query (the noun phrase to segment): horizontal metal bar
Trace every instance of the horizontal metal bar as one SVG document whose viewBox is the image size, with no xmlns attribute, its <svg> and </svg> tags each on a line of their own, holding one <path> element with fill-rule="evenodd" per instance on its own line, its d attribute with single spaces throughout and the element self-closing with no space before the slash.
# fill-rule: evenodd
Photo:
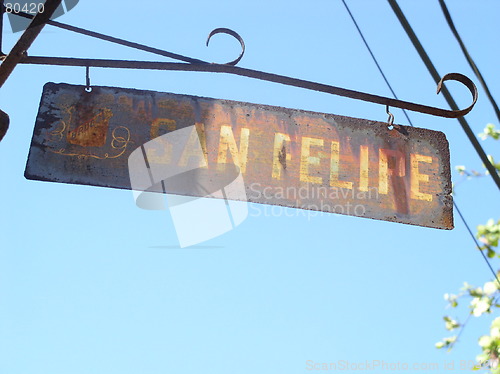
<svg viewBox="0 0 500 374">
<path fill-rule="evenodd" d="M 438 94 L 443 82 L 447 80 L 457 80 L 468 87 L 473 97 L 473 103 L 467 108 L 460 110 L 448 110 L 385 97 L 370 94 L 305 80 L 228 65 L 216 64 L 193 64 L 166 62 L 136 61 L 122 60 L 94 59 L 31 56 L 23 59 L 21 63 L 28 64 L 45 65 L 94 67 L 109 68 L 162 70 L 226 73 L 303 88 L 365 101 L 414 111 L 449 118 L 455 118 L 463 116 L 469 112 L 477 101 L 477 89 L 473 82 L 463 75 L 456 73 L 446 74 L 438 85 Z"/>
</svg>

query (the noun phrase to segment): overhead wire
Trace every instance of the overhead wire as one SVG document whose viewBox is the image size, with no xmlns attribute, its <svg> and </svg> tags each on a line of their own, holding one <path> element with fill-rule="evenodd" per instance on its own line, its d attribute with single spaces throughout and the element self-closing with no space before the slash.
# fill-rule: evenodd
<svg viewBox="0 0 500 374">
<path fill-rule="evenodd" d="M 360 36 L 369 52 L 373 60 L 381 74 L 394 97 L 397 98 L 397 96 L 395 92 L 387 78 L 366 39 L 353 14 L 350 9 L 345 0 L 342 0 L 343 3 Z M 458 213 L 467 230 L 486 263 L 499 285 L 500 285 L 500 281 L 497 275 L 486 256 L 481 248 L 468 223 L 463 215 L 460 210 L 457 203 L 453 201 L 454 206 Z M 414 126 L 406 111 L 403 110 L 408 121 L 410 126 L 415 127 Z"/>
<path fill-rule="evenodd" d="M 481 254 L 484 260 L 487 264 L 494 277 L 498 283 L 499 287 L 500 285 L 500 281 L 497 274 L 494 270 L 491 264 L 484 253 L 484 252 L 481 248 L 477 240 L 469 226 L 466 222 L 464 217 L 461 212 L 456 203 L 454 201 L 454 205 L 462 220 L 465 224 L 468 231 L 471 237 L 472 237 L 477 248 Z"/>
<path fill-rule="evenodd" d="M 444 0 L 438 0 L 442 10 L 445 18 L 462 51 L 466 59 L 477 78 L 480 82 L 496 114 L 499 121 L 500 121 L 500 110 L 494 98 L 493 97 L 487 84 L 479 69 L 468 51 L 454 24 L 453 20 Z"/>
<path fill-rule="evenodd" d="M 389 3 L 394 12 L 420 56 L 434 80 L 439 79 L 439 75 L 436 69 L 405 16 L 398 4 L 396 0 L 388 0 Z M 481 158 L 486 168 L 487 168 L 498 187 L 500 188 L 500 176 L 488 158 L 485 153 L 464 117 L 459 117 L 458 119 L 472 144 Z M 457 106 L 450 92 L 444 87 L 442 91 L 451 108 L 457 107 Z M 466 226 L 477 247 L 480 248 L 472 231 L 458 208 L 457 210 L 462 220 Z M 483 257 L 498 283 L 500 284 L 499 278 L 481 249 L 480 251 Z M 454 203 L 455 207 L 459 207 Z"/>
<path fill-rule="evenodd" d="M 389 4 L 411 41 L 432 77 L 437 84 L 441 80 L 439 73 L 426 52 L 398 4 L 396 0 L 388 0 Z M 484 150 L 477 139 L 466 119 L 462 115 L 462 117 L 457 118 L 462 128 L 491 176 L 499 189 L 500 189 L 500 175 L 487 156 Z M 442 92 L 451 109 L 452 108 L 459 108 L 448 89 L 443 86 L 442 88 Z"/>
<path fill-rule="evenodd" d="M 388 80 L 380 65 L 362 32 L 352 13 L 345 0 L 342 0 L 343 3 L 359 34 L 374 62 L 385 82 L 392 94 L 395 99 L 399 99 Z M 408 115 L 406 110 L 402 109 L 410 125 L 413 127 L 411 120 Z"/>
</svg>

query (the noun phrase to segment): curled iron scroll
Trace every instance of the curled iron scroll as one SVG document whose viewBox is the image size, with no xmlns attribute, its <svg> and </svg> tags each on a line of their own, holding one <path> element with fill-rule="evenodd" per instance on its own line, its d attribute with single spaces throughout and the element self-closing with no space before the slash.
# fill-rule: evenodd
<svg viewBox="0 0 500 374">
<path fill-rule="evenodd" d="M 443 76 L 437 86 L 437 94 L 439 94 L 443 87 L 443 83 L 448 80 L 453 80 L 458 81 L 468 87 L 471 93 L 473 98 L 473 102 L 470 106 L 466 108 L 461 110 L 457 109 L 452 111 L 454 115 L 453 114 L 453 118 L 461 117 L 465 115 L 470 112 L 476 103 L 478 98 L 478 93 L 477 88 L 473 82 L 466 76 L 459 73 L 449 73 Z"/>
<path fill-rule="evenodd" d="M 245 45 L 244 41 L 240 35 L 234 31 L 230 29 L 226 28 L 217 28 L 213 30 L 212 30 L 209 35 L 207 39 L 206 44 L 208 46 L 211 38 L 215 35 L 220 33 L 224 33 L 232 36 L 236 38 L 239 42 L 242 48 L 242 50 L 239 56 L 239 57 L 232 61 L 226 63 L 223 65 L 236 65 L 242 58 L 245 52 Z"/>
</svg>

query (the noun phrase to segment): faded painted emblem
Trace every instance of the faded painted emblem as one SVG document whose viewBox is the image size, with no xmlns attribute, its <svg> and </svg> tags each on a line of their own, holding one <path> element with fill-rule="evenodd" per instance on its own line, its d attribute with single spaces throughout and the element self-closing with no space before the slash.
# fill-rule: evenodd
<svg viewBox="0 0 500 374">
<path fill-rule="evenodd" d="M 444 133 L 400 125 L 389 131 L 386 123 L 334 115 L 239 102 L 166 93 L 107 87 L 94 87 L 90 94 L 81 86 L 48 83 L 44 89 L 26 170 L 26 178 L 128 189 L 132 189 L 128 161 L 131 153 L 156 138 L 155 147 L 144 149 L 144 164 L 182 167 L 202 161 L 209 173 L 197 172 L 200 184 L 222 182 L 224 176 L 215 172 L 235 164 L 244 179 L 246 193 L 229 199 L 350 215 L 444 229 L 453 229 L 453 217 L 448 143 Z M 170 183 L 155 192 L 199 197 L 208 196 L 204 191 L 188 189 L 187 184 Z M 196 128 L 197 138 L 188 138 L 182 147 L 163 136 L 187 127 Z"/>
<path fill-rule="evenodd" d="M 90 146 L 101 147 L 105 145 L 109 126 L 109 121 L 113 114 L 109 109 L 103 108 L 105 109 L 99 110 L 97 114 L 93 114 L 91 119 L 80 124 L 72 130 L 69 130 L 67 134 L 67 139 L 68 143 L 84 146 Z M 83 122 L 81 120 L 77 123 Z"/>
</svg>

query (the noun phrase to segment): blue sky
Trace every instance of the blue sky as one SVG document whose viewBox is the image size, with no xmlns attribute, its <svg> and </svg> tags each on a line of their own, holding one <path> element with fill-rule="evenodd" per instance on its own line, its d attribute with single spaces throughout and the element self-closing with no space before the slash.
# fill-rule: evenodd
<svg viewBox="0 0 500 374">
<path fill-rule="evenodd" d="M 477 338 L 488 330 L 489 317 L 471 320 L 452 354 L 434 349 L 434 343 L 448 334 L 440 317 L 447 312 L 463 321 L 467 312 L 445 311 L 444 293 L 457 291 L 465 280 L 480 286 L 492 277 L 457 215 L 452 232 L 331 214 L 310 217 L 295 209 L 275 217 L 266 215 L 266 206 L 252 205 L 249 218 L 235 230 L 197 247 L 179 249 L 169 213 L 137 209 L 130 191 L 30 181 L 23 175 L 43 84 L 50 82 L 85 84 L 84 68 L 19 66 L 0 92 L 0 107 L 11 116 L 11 128 L 0 145 L 2 210 L 0 221 L 0 372 L 7 374 L 28 373 L 256 373 L 308 373 L 306 362 L 373 361 L 415 364 L 454 362 L 456 368 L 479 353 Z M 236 58 L 239 44 L 229 36 L 215 36 L 207 49 L 204 43 L 209 32 L 216 27 L 230 27 L 243 37 L 248 48 L 239 66 L 306 79 L 385 96 L 391 96 L 340 1 L 233 1 L 147 2 L 89 0 L 81 3 L 59 21 L 205 60 L 223 62 Z M 387 119 L 384 106 L 238 77 L 204 73 L 108 70 L 92 68 L 91 84 L 152 90 L 267 104 L 383 121 Z M 435 86 L 386 1 L 350 0 L 349 5 L 400 99 L 446 108 L 445 99 L 435 94 Z M 457 0 L 447 4 L 458 29 L 495 96 L 499 98 L 498 45 L 500 4 L 492 0 L 477 2 Z M 440 73 L 461 72 L 476 81 L 446 24 L 437 1 L 400 1 L 402 8 Z M 160 60 L 166 59 L 47 26 L 30 51 L 30 55 Z M 488 177 L 459 184 L 456 201 L 473 227 L 499 216 L 498 190 Z M 456 120 L 409 112 L 415 126 L 444 131 L 450 143 L 451 164 L 479 169 L 481 164 Z M 487 124 L 498 122 L 481 88 L 479 101 L 467 118 L 476 134 Z M 469 104 L 469 92 L 457 83 L 448 84 L 461 108 Z M 5 26 L 5 51 L 19 38 Z M 498 144 L 485 140 L 486 152 L 495 154 Z M 395 108 L 396 123 L 407 124 L 403 113 Z"/>
</svg>

